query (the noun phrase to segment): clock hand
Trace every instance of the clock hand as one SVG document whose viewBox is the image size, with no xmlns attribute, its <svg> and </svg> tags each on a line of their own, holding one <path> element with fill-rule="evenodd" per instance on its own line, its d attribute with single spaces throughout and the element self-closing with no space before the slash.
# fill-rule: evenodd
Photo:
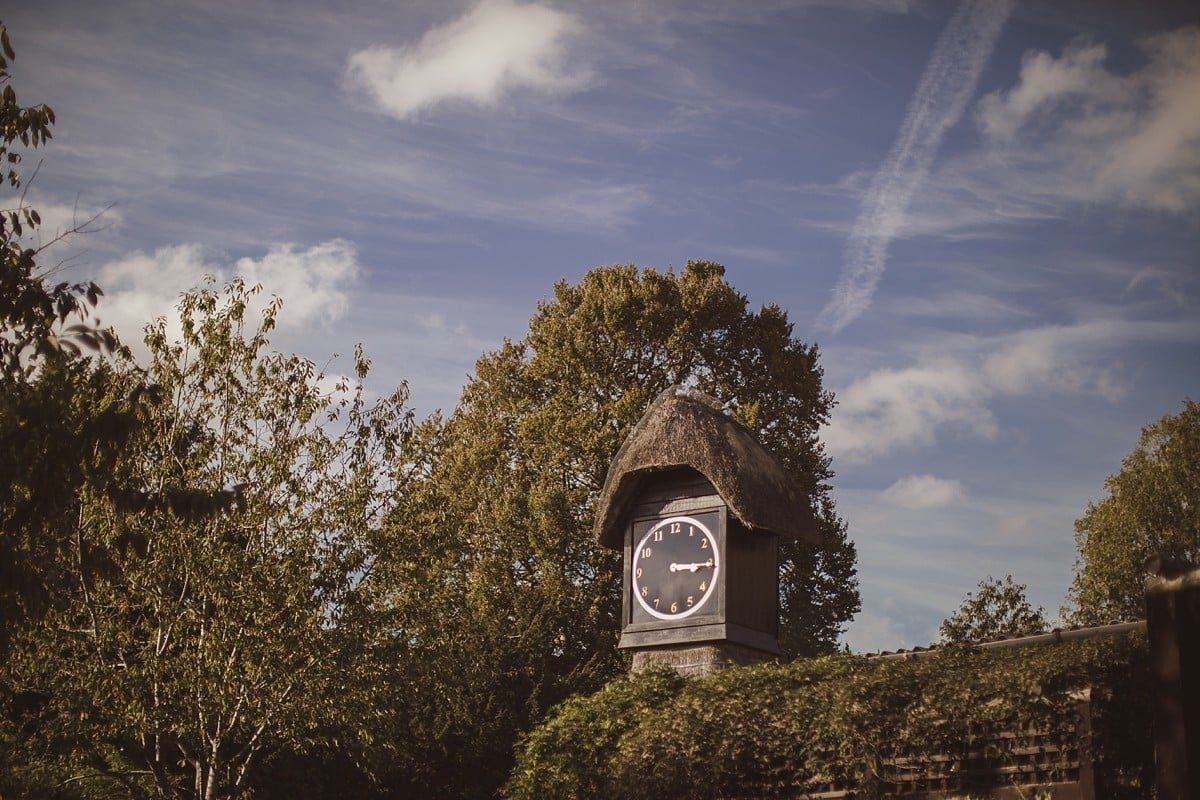
<svg viewBox="0 0 1200 800">
<path fill-rule="evenodd" d="M 703 562 L 694 562 L 685 564 L 672 562 L 669 568 L 671 572 L 688 571 L 694 573 L 699 569 L 707 567 L 710 568 L 714 566 L 713 559 Z"/>
</svg>

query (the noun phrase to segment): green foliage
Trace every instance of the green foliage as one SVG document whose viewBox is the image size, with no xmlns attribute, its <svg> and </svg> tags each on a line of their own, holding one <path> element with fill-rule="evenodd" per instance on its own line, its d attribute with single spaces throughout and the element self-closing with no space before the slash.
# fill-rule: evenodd
<svg viewBox="0 0 1200 800">
<path fill-rule="evenodd" d="M 110 482 L 112 465 L 136 415 L 136 404 L 129 401 L 123 378 L 107 368 L 78 359 L 61 359 L 48 364 L 34 378 L 3 381 L 0 393 L 0 644 L 1 658 L 13 626 L 41 615 L 58 581 L 59 568 L 69 549 L 71 529 L 79 511 L 74 497 L 81 486 L 100 487 Z"/>
<path fill-rule="evenodd" d="M 968 594 L 957 611 L 941 623 L 940 631 L 943 642 L 962 643 L 1030 634 L 1045 630 L 1047 626 L 1044 609 L 1032 607 L 1025 596 L 1026 585 L 1014 582 L 1010 574 L 1001 581 L 990 576 L 981 582 L 975 594 Z"/>
<path fill-rule="evenodd" d="M 376 601 L 375 570 L 381 553 L 378 526 L 400 486 L 412 426 L 403 391 L 368 405 L 360 385 L 368 364 L 357 356 L 358 383 L 342 378 L 332 387 L 308 360 L 264 352 L 279 304 L 269 304 L 259 325 L 245 323 L 256 292 L 235 281 L 221 293 L 205 288 L 185 295 L 180 304 L 182 340 L 170 341 L 163 319 L 148 329 L 149 378 L 162 394 L 115 465 L 117 481 L 210 494 L 235 491 L 240 501 L 225 513 L 196 516 L 169 504 L 123 505 L 104 495 L 84 495 L 72 528 L 71 578 L 39 627 L 16 638 L 2 676 L 17 696 L 40 698 L 13 713 L 6 773 L 29 793 L 46 793 L 56 786 L 120 786 L 127 796 L 232 797 L 246 790 L 258 758 L 279 751 L 298 753 L 336 741 L 348 758 L 369 747 L 387 750 L 377 739 L 394 648 L 387 608 Z M 106 569 L 91 572 L 80 566 L 91 549 L 104 554 Z"/>
<path fill-rule="evenodd" d="M 1075 690 L 1091 687 L 1096 697 L 1095 755 L 1104 761 L 1113 796 L 1144 797 L 1147 790 L 1137 785 L 1148 754 L 1149 728 L 1144 636 L 986 651 L 952 647 L 929 659 L 885 660 L 839 655 L 775 665 L 727 669 L 668 692 L 632 691 L 662 678 L 641 676 L 615 684 L 590 697 L 566 702 L 540 727 L 524 739 L 505 796 L 512 800 L 547 800 L 585 796 L 641 798 L 787 797 L 836 785 L 857 790 L 858 796 L 879 797 L 888 791 L 886 760 L 896 755 L 954 753 L 988 746 L 982 732 L 1031 725 L 1048 730 L 1067 730 L 1073 723 Z M 1008 755 L 997 748 L 989 754 L 1002 762 Z"/>
<path fill-rule="evenodd" d="M 1169 415 L 1143 428 L 1137 447 L 1123 460 L 1121 471 L 1105 480 L 1108 495 L 1098 503 L 1091 503 L 1076 524 L 1077 561 L 1075 577 L 1070 596 L 1074 604 L 1073 619 L 1084 623 L 1139 618 L 1145 614 L 1143 595 L 1148 559 L 1159 555 L 1200 564 L 1200 403 L 1189 399 L 1178 414 Z"/>
<path fill-rule="evenodd" d="M 102 291 L 94 284 L 53 281 L 54 268 L 47 269 L 40 261 L 49 242 L 36 249 L 25 245 L 37 235 L 41 221 L 37 211 L 26 204 L 18 171 L 23 149 L 41 148 L 50 138 L 55 113 L 44 105 L 21 107 L 11 84 L 9 65 L 15 56 L 5 26 L 0 26 L 0 164 L 5 171 L 3 190 L 9 197 L 0 208 L 0 659 L 15 627 L 34 623 L 61 586 L 63 571 L 59 562 L 69 543 L 67 532 L 78 513 L 77 495 L 86 490 L 132 505 L 167 504 L 201 513 L 224 507 L 230 498 L 187 492 L 156 492 L 151 488 L 114 480 L 114 464 L 146 409 L 158 399 L 154 388 L 137 379 L 111 330 L 99 328 L 91 314 Z M 95 363 L 80 354 L 102 352 L 112 358 L 112 364 Z M 56 238 L 79 232 L 79 227 Z"/>
<path fill-rule="evenodd" d="M 842 627 L 859 607 L 854 552 L 826 486 L 832 471 L 816 434 L 833 400 L 822 388 L 817 349 L 792 338 L 792 325 L 776 305 L 753 312 L 716 264 L 692 261 L 678 274 L 618 265 L 591 270 L 578 285 L 560 282 L 531 320 L 527 336 L 481 358 L 454 414 L 441 432 L 429 475 L 395 521 L 397 575 L 391 581 L 422 671 L 411 682 L 427 685 L 440 702 L 418 716 L 428 784 L 445 796 L 488 796 L 508 772 L 514 738 L 570 694 L 594 690 L 624 668 L 615 646 L 620 624 L 620 554 L 601 547 L 592 537 L 593 507 L 610 461 L 651 400 L 672 383 L 694 385 L 728 404 L 799 479 L 832 546 L 822 551 L 787 542 L 781 550 L 782 640 L 790 654 L 830 652 Z M 466 775 L 456 766 L 469 758 L 476 768 Z"/>
<path fill-rule="evenodd" d="M 26 107 L 20 105 L 12 86 L 9 65 L 15 58 L 6 27 L 0 22 L 0 162 L 5 188 L 11 197 L 0 210 L 0 376 L 7 380 L 29 375 L 45 360 L 58 358 L 65 354 L 78 355 L 81 348 L 115 350 L 116 340 L 112 332 L 88 323 L 90 311 L 102 293 L 94 283 L 49 282 L 37 262 L 41 250 L 23 246 L 23 237 L 36 231 L 41 222 L 38 212 L 26 204 L 18 169 L 23 157 L 20 148 L 36 149 L 49 142 L 55 118 L 53 110 L 44 104 Z M 63 330 L 62 325 L 73 315 L 81 321 Z"/>
<path fill-rule="evenodd" d="M 607 765 L 622 736 L 639 722 L 644 715 L 674 698 L 686 683 L 674 670 L 658 667 L 634 676 L 618 678 L 593 695 L 571 698 L 555 709 L 550 719 L 523 738 L 519 746 L 523 758 L 513 772 L 503 792 L 506 797 L 574 797 L 604 797 L 609 788 L 606 778 Z"/>
</svg>

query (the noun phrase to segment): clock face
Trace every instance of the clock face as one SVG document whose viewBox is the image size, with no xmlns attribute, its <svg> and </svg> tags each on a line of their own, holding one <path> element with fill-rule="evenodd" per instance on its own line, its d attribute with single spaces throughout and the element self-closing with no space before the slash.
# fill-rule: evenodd
<svg viewBox="0 0 1200 800">
<path fill-rule="evenodd" d="M 657 522 L 635 542 L 631 570 L 632 592 L 635 599 L 634 620 L 681 620 L 705 609 L 706 613 L 715 613 L 715 609 L 706 607 L 713 596 L 720 568 L 718 542 L 709 526 L 716 527 L 717 514 L 709 513 L 692 516 L 673 516 Z"/>
</svg>

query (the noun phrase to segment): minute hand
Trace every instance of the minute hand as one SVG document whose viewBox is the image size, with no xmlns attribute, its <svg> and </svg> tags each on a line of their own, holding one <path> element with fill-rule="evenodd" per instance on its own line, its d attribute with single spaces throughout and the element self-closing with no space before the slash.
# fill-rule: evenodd
<svg viewBox="0 0 1200 800">
<path fill-rule="evenodd" d="M 689 571 L 693 573 L 702 568 L 711 568 L 715 565 L 712 558 L 704 562 L 678 563 L 672 562 L 669 568 L 671 572 Z"/>
</svg>

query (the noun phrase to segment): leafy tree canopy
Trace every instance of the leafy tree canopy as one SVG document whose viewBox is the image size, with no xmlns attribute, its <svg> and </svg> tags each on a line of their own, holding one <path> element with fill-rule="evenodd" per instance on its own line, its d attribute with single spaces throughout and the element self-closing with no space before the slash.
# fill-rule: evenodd
<svg viewBox="0 0 1200 800">
<path fill-rule="evenodd" d="M 1001 581 L 990 576 L 979 583 L 977 591 L 966 596 L 960 608 L 940 624 L 940 631 L 943 641 L 950 643 L 962 643 L 1030 634 L 1044 630 L 1047 626 L 1044 609 L 1032 607 L 1025 596 L 1026 584 L 1015 583 L 1011 575 L 1006 575 Z"/>
<path fill-rule="evenodd" d="M 137 487 L 112 485 L 112 465 L 138 418 L 137 409 L 152 397 L 145 386 L 127 384 L 123 396 L 111 396 L 112 370 L 81 361 L 79 354 L 101 350 L 119 356 L 117 341 L 111 330 L 99 328 L 90 314 L 102 292 L 93 282 L 73 283 L 53 279 L 56 270 L 40 263 L 47 243 L 38 248 L 29 247 L 42 221 L 36 210 L 28 205 L 20 169 L 24 156 L 49 142 L 55 113 L 46 105 L 22 106 L 12 85 L 10 66 L 15 57 L 6 26 L 0 23 L 0 300 L 0 658 L 4 653 L 13 628 L 38 617 L 56 590 L 61 574 L 57 562 L 65 553 L 64 532 L 76 510 L 75 497 L 80 486 L 105 487 L 129 497 L 138 496 Z"/>
<path fill-rule="evenodd" d="M 445 704 L 431 709 L 430 764 L 449 764 L 449 772 L 429 779 L 457 782 L 464 796 L 489 795 L 508 769 L 512 738 L 567 695 L 595 688 L 624 669 L 615 644 L 619 630 L 620 554 L 600 547 L 592 536 L 593 504 L 612 458 L 651 400 L 670 384 L 694 385 L 725 402 L 798 477 L 831 545 L 820 551 L 792 541 L 781 548 L 782 644 L 792 656 L 831 651 L 843 626 L 859 608 L 854 549 L 834 508 L 827 483 L 832 471 L 816 432 L 828 416 L 833 397 L 823 389 L 817 348 L 794 339 L 785 312 L 772 304 L 753 312 L 716 263 L 689 262 L 679 274 L 619 265 L 594 269 L 577 284 L 561 281 L 531 320 L 527 336 L 481 358 L 456 410 L 440 434 L 440 450 L 421 498 L 397 523 L 399 563 L 410 565 L 395 581 L 398 605 L 410 607 L 413 640 L 428 653 Z M 468 757 L 479 768 L 465 775 L 456 766 Z"/>
<path fill-rule="evenodd" d="M 37 249 L 25 246 L 28 235 L 36 231 L 41 222 L 38 212 L 26 203 L 19 168 L 25 151 L 39 148 L 51 140 L 55 114 L 47 105 L 21 106 L 11 83 L 10 62 L 16 58 L 5 26 L 0 22 L 0 163 L 7 199 L 0 211 L 0 375 L 8 379 L 32 373 L 40 363 L 65 353 L 80 354 L 80 347 L 113 349 L 117 343 L 111 332 L 88 324 L 89 313 L 101 293 L 94 283 L 53 282 L 37 260 L 47 244 Z M 81 321 L 63 331 L 62 324 L 73 315 Z"/>
<path fill-rule="evenodd" d="M 1070 597 L 1074 604 L 1073 619 L 1088 624 L 1143 617 L 1145 611 L 1143 595 L 1148 560 L 1156 555 L 1200 564 L 1200 403 L 1188 399 L 1180 412 L 1143 427 L 1137 447 L 1123 459 L 1121 471 L 1106 480 L 1107 497 L 1089 504 L 1083 516 L 1075 522 L 1078 553 L 1075 577 Z"/>
<path fill-rule="evenodd" d="M 45 266 L 46 249 L 62 238 L 87 231 L 88 221 L 33 247 L 42 219 L 27 203 L 20 169 L 24 156 L 48 143 L 56 115 L 47 105 L 21 106 L 11 82 L 10 65 L 15 57 L 6 26 L 0 25 L 0 174 L 0 353 L 0 658 L 13 629 L 37 619 L 60 588 L 63 572 L 58 562 L 67 552 L 70 537 L 64 537 L 78 511 L 76 497 L 84 488 L 130 507 L 167 504 L 178 512 L 199 515 L 218 512 L 234 499 L 229 493 L 206 494 L 183 487 L 176 489 L 114 481 L 114 465 L 147 408 L 161 399 L 155 385 L 138 378 L 112 330 L 101 328 L 92 314 L 102 292 L 94 283 L 57 280 L 59 265 Z M 83 355 L 100 352 L 113 359 L 113 364 L 94 363 Z M 114 394 L 118 373 L 121 392 Z"/>
<path fill-rule="evenodd" d="M 368 361 L 356 356 L 357 379 L 326 380 L 308 360 L 265 352 L 279 304 L 271 303 L 258 325 L 246 321 L 254 291 L 235 281 L 222 294 L 206 288 L 185 295 L 181 302 L 182 339 L 170 341 L 163 320 L 148 328 L 149 378 L 163 392 L 115 465 L 118 480 L 210 494 L 238 487 L 239 502 L 224 513 L 195 517 L 166 504 L 132 507 L 86 491 L 70 531 L 73 560 L 61 595 L 39 626 L 16 638 L 1 677 L 14 688 L 4 709 L 12 726 L 0 730 L 8 762 L 0 771 L 33 796 L 72 785 L 93 796 L 214 798 L 244 794 L 260 759 L 274 752 L 297 753 L 336 741 L 341 752 L 355 758 L 373 739 L 373 722 L 386 712 L 387 667 L 396 656 L 387 609 L 374 601 L 379 550 L 378 525 L 401 486 L 412 425 L 403 391 L 368 404 L 361 387 Z M 91 549 L 101 554 L 106 568 L 89 572 L 80 566 Z"/>
</svg>

